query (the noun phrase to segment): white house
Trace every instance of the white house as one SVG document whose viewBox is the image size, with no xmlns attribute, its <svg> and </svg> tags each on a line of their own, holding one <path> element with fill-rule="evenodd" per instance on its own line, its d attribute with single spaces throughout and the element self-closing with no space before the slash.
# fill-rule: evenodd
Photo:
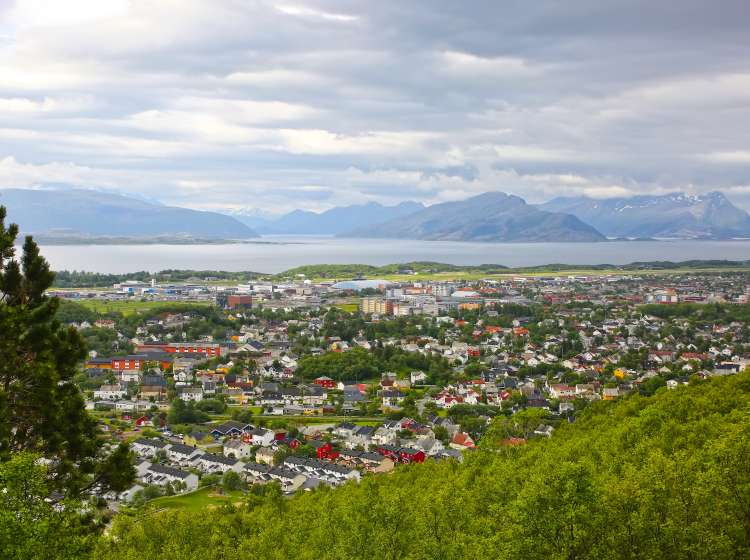
<svg viewBox="0 0 750 560">
<path fill-rule="evenodd" d="M 203 389 L 200 387 L 180 387 L 177 391 L 179 398 L 184 401 L 188 402 L 192 401 L 197 402 L 203 400 Z"/>
<path fill-rule="evenodd" d="M 166 448 L 167 456 L 171 461 L 184 465 L 191 464 L 198 457 L 203 454 L 203 451 L 194 447 L 181 444 L 171 444 Z"/>
<path fill-rule="evenodd" d="M 197 467 L 205 473 L 220 473 L 222 474 L 232 470 L 238 473 L 242 471 L 243 463 L 239 460 L 219 455 L 209 454 L 204 454 L 197 458 Z"/>
<path fill-rule="evenodd" d="M 123 370 L 118 373 L 118 378 L 120 382 L 124 384 L 129 383 L 139 383 L 141 374 L 139 370 Z"/>
<path fill-rule="evenodd" d="M 139 478 L 143 483 L 151 485 L 165 486 L 169 483 L 181 482 L 188 491 L 196 489 L 199 483 L 198 475 L 169 466 L 158 464 L 152 464 L 146 461 L 137 466 L 137 473 Z"/>
<path fill-rule="evenodd" d="M 153 457 L 159 450 L 167 448 L 167 444 L 161 440 L 141 438 L 132 443 L 131 447 L 134 453 L 141 457 Z"/>
<path fill-rule="evenodd" d="M 252 445 L 256 446 L 258 445 L 265 446 L 269 446 L 275 439 L 275 433 L 271 430 L 263 428 L 257 428 L 251 431 L 252 441 Z"/>
<path fill-rule="evenodd" d="M 94 399 L 99 400 L 112 400 L 114 401 L 119 400 L 127 396 L 127 390 L 119 385 L 110 385 L 106 384 L 101 386 L 98 390 L 94 391 Z"/>
<path fill-rule="evenodd" d="M 231 439 L 224 443 L 222 450 L 225 456 L 237 459 L 245 458 L 250 456 L 252 452 L 252 445 L 239 439 Z"/>
</svg>

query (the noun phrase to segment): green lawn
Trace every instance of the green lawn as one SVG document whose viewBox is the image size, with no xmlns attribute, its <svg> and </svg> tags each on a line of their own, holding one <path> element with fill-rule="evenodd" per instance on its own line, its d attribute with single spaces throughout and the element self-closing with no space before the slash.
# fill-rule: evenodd
<svg viewBox="0 0 750 560">
<path fill-rule="evenodd" d="M 149 502 L 147 506 L 150 510 L 161 510 L 165 509 L 189 511 L 199 511 L 212 508 L 219 507 L 226 504 L 241 502 L 244 498 L 243 492 L 239 491 L 234 491 L 224 494 L 219 494 L 218 488 L 214 487 L 207 487 L 187 494 L 176 496 L 168 496 L 157 498 Z"/>
<path fill-rule="evenodd" d="M 511 278 L 519 276 L 528 277 L 600 276 L 612 275 L 631 276 L 654 275 L 666 275 L 692 273 L 750 272 L 750 268 L 742 267 L 693 268 L 687 267 L 682 268 L 649 270 L 641 269 L 636 270 L 618 269 L 588 269 L 584 266 L 579 269 L 573 270 L 548 271 L 544 270 L 534 271 L 514 270 L 510 269 L 501 273 L 493 273 L 478 271 L 451 271 L 432 273 L 419 273 L 411 275 L 397 274 L 384 274 L 364 275 L 365 278 L 379 279 L 397 282 L 442 281 L 462 280 L 473 281 L 484 279 L 496 279 Z M 341 280 L 342 278 L 309 277 L 313 281 L 328 281 Z"/>
<path fill-rule="evenodd" d="M 221 415 L 212 415 L 212 419 L 222 419 L 226 416 L 226 419 L 230 419 L 234 411 L 241 410 L 248 410 L 254 415 L 262 415 L 263 411 L 263 407 L 259 406 L 251 406 L 229 405 L 225 414 Z"/>
<path fill-rule="evenodd" d="M 87 307 L 97 313 L 102 314 L 113 312 L 118 312 L 124 315 L 130 315 L 138 312 L 142 312 L 158 310 L 163 308 L 168 309 L 186 310 L 197 306 L 203 307 L 212 305 L 212 302 L 204 301 L 185 302 L 153 301 L 127 300 L 128 301 L 114 300 L 86 299 L 74 300 L 78 303 Z"/>
<path fill-rule="evenodd" d="M 333 306 L 335 307 L 349 313 L 355 313 L 359 310 L 359 305 L 356 303 L 340 303 Z"/>
<path fill-rule="evenodd" d="M 748 272 L 750 269 L 739 268 L 682 268 L 654 270 L 591 269 L 582 268 L 577 270 L 549 271 L 511 271 L 493 274 L 478 272 L 447 272 L 419 274 L 406 276 L 395 274 L 378 275 L 378 278 L 391 281 L 439 281 L 462 280 L 474 281 L 487 278 L 492 279 L 510 278 L 520 276 L 531 277 L 598 276 L 614 275 L 627 276 L 664 275 L 696 273 Z"/>
</svg>

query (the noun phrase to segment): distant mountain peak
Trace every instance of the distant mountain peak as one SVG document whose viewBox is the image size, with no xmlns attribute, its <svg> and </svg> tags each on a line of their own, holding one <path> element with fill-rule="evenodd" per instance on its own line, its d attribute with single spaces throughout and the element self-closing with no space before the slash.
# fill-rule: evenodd
<svg viewBox="0 0 750 560">
<path fill-rule="evenodd" d="M 405 201 L 393 206 L 387 206 L 375 201 L 368 201 L 361 204 L 335 207 L 319 212 L 297 209 L 275 219 L 267 219 L 262 222 L 256 219 L 241 219 L 245 222 L 255 227 L 262 233 L 268 234 L 307 235 L 336 235 L 351 229 L 405 216 L 423 208 L 421 203 L 410 201 Z"/>
<path fill-rule="evenodd" d="M 2 189 L 0 193 L 0 203 L 8 208 L 8 219 L 19 224 L 25 233 L 38 233 L 63 232 L 85 236 L 114 237 L 135 237 L 139 238 L 173 236 L 213 239 L 246 239 L 258 236 L 252 229 L 233 218 L 222 214 L 154 204 L 138 199 L 103 191 L 82 189 Z"/>
<path fill-rule="evenodd" d="M 676 192 L 660 195 L 642 195 L 596 200 L 585 197 L 560 197 L 539 206 L 543 209 L 569 213 L 600 230 L 606 235 L 614 237 L 700 238 L 715 239 L 724 239 L 750 236 L 750 217 L 747 212 L 735 207 L 720 190 L 701 194 L 691 194 Z"/>
<path fill-rule="evenodd" d="M 379 237 L 403 239 L 474 241 L 597 241 L 605 239 L 595 228 L 585 224 L 574 216 L 558 213 L 542 211 L 517 196 L 496 191 L 492 191 L 459 201 L 445 202 L 433 205 L 406 216 L 374 225 L 356 228 L 342 235 L 349 237 Z"/>
</svg>

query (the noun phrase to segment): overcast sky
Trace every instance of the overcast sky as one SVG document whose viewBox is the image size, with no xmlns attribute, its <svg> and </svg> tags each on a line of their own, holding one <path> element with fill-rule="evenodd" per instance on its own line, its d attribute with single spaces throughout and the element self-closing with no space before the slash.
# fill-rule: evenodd
<svg viewBox="0 0 750 560">
<path fill-rule="evenodd" d="M 409 199 L 432 203 L 498 189 L 537 202 L 559 195 L 584 194 L 601 197 L 683 190 L 696 193 L 720 189 L 743 208 L 750 208 L 750 5 L 747 0 L 603 0 L 545 1 L 367 0 L 363 1 L 161 0 L 0 0 L 0 187 L 64 184 L 124 191 L 175 205 L 209 209 L 255 208 L 276 213 L 299 207 L 315 210 L 371 200 L 389 203 Z"/>
</svg>

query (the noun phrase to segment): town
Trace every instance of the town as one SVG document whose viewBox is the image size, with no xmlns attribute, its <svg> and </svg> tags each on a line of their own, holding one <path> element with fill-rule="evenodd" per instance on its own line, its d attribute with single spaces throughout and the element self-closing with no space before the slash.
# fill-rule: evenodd
<svg viewBox="0 0 750 560">
<path fill-rule="evenodd" d="M 634 392 L 647 396 L 701 378 L 738 373 L 750 364 L 750 332 L 747 307 L 750 277 L 746 272 L 657 274 L 646 271 L 637 274 L 493 276 L 476 280 L 412 280 L 407 272 L 400 281 L 354 279 L 336 282 L 294 277 L 285 281 L 223 282 L 208 277 L 173 283 L 125 281 L 106 289 L 53 290 L 64 302 L 59 317 L 79 330 L 91 350 L 76 380 L 103 433 L 114 442 L 128 441 L 135 456 L 138 483 L 125 492 L 104 496 L 114 508 L 140 506 L 150 500 L 216 486 L 234 491 L 276 482 L 285 494 L 347 483 L 426 461 L 461 461 L 488 437 L 499 438 L 499 445 L 515 446 L 550 436 L 561 422 L 575 422 L 576 414 L 594 401 L 616 400 Z"/>
</svg>

